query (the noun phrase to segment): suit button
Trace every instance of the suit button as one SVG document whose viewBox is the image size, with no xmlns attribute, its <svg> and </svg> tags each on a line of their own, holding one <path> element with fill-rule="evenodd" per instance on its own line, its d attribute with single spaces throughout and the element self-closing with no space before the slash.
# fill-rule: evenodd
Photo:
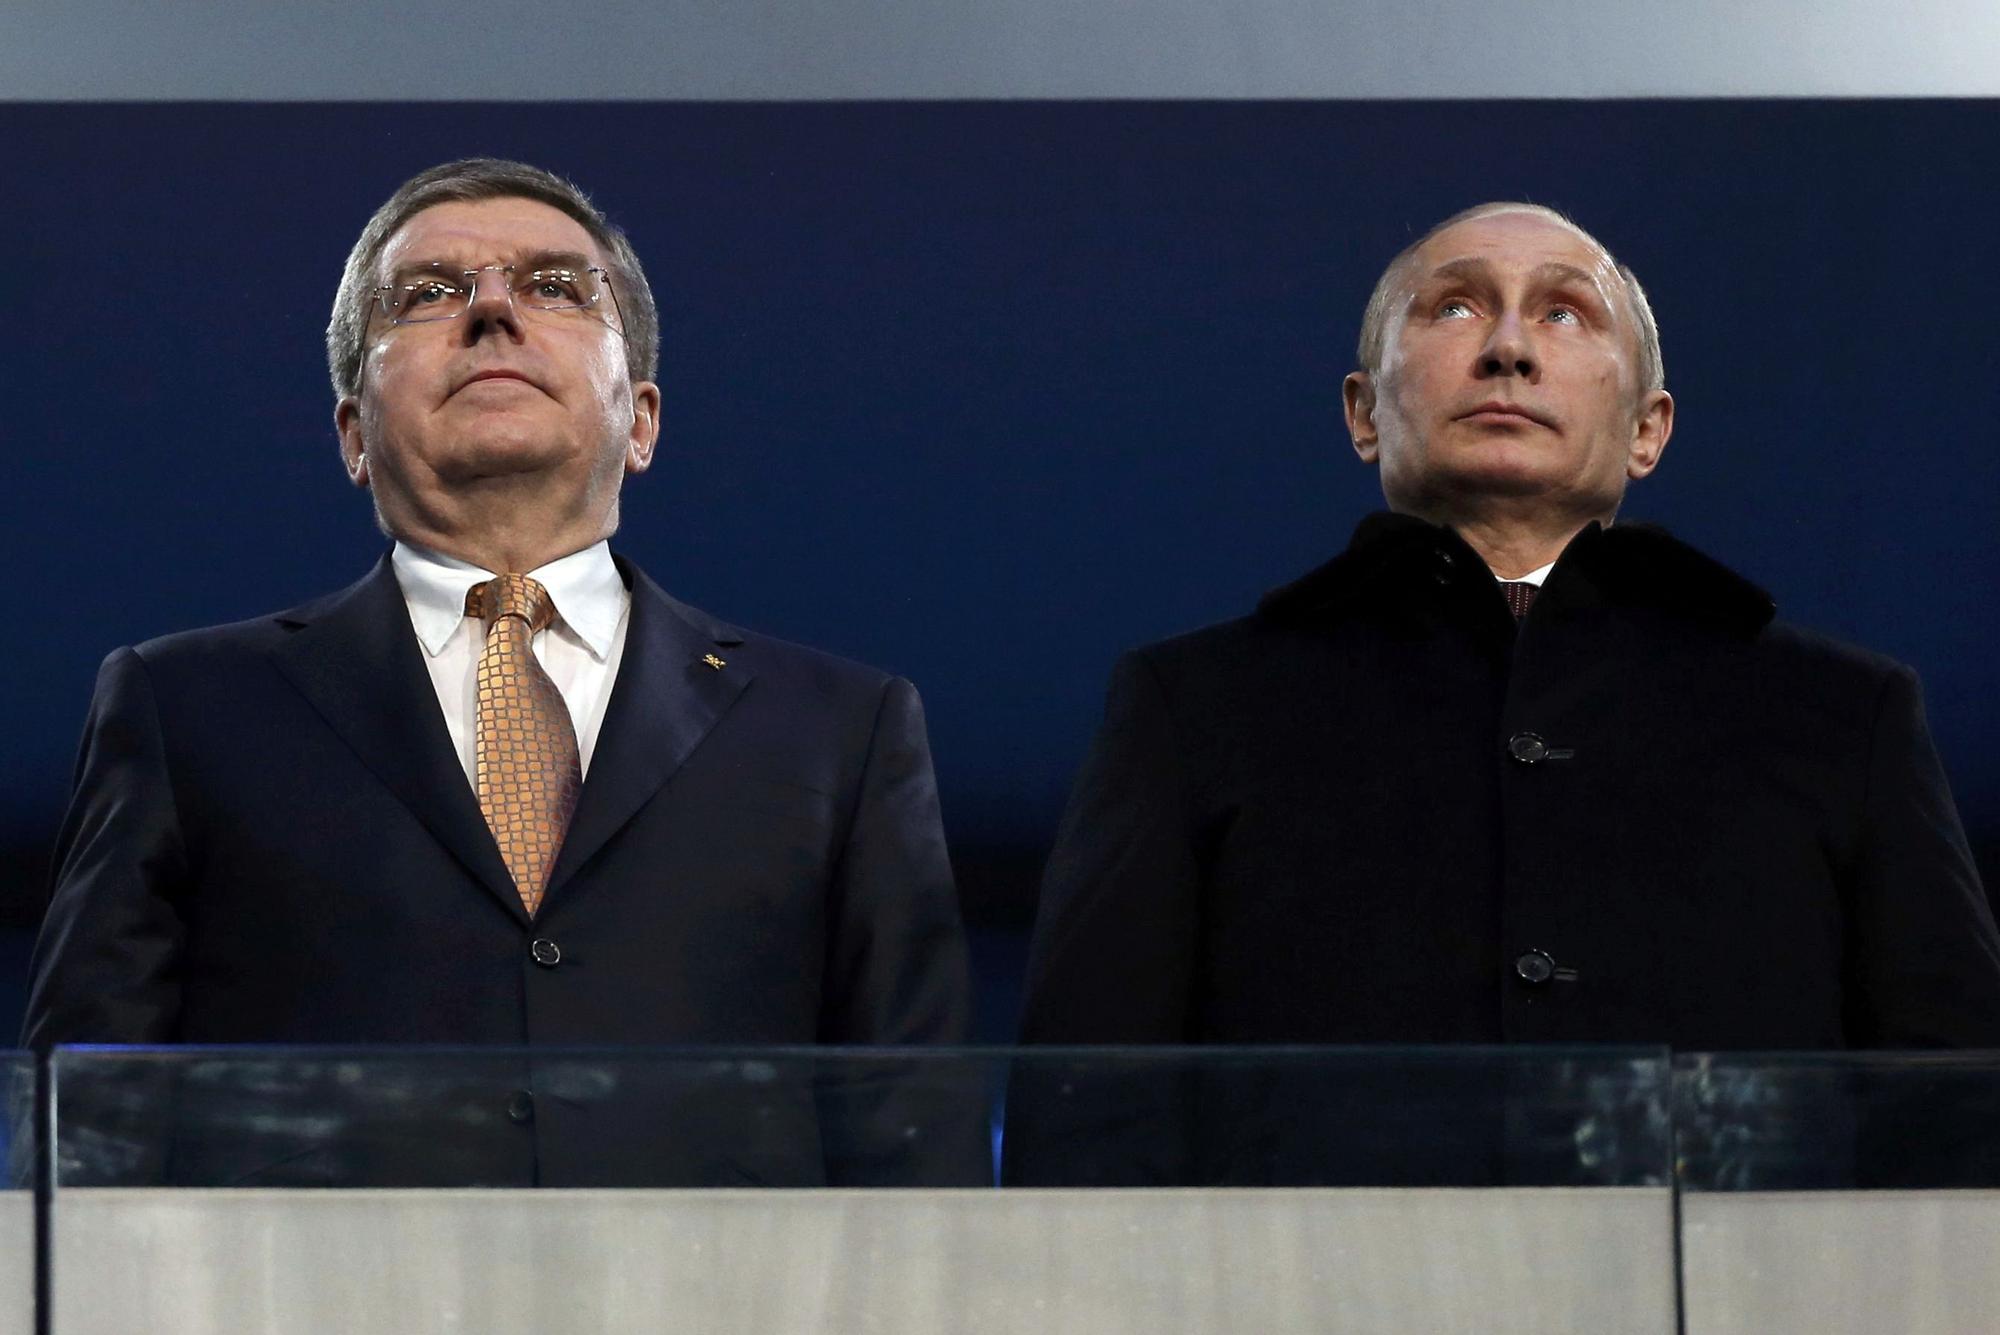
<svg viewBox="0 0 2000 1335">
<path fill-rule="evenodd" d="M 534 1115 L 534 1100 L 532 1092 L 527 1090 L 516 1090 L 509 1096 L 507 1107 L 507 1117 L 516 1124 L 526 1124 L 532 1122 Z"/>
<path fill-rule="evenodd" d="M 1546 952 L 1535 950 L 1521 954 L 1516 960 L 1514 966 L 1516 974 L 1523 982 L 1531 986 L 1539 986 L 1547 983 L 1555 974 L 1555 962 Z"/>
<path fill-rule="evenodd" d="M 530 951 L 531 957 L 537 964 L 552 969 L 560 963 L 562 956 L 560 949 L 554 941 L 548 938 L 535 938 L 531 944 Z"/>
<path fill-rule="evenodd" d="M 1508 742 L 1508 753 L 1520 763 L 1531 765 L 1540 762 L 1548 755 L 1549 749 L 1543 738 L 1532 732 L 1522 732 L 1514 735 Z"/>
</svg>

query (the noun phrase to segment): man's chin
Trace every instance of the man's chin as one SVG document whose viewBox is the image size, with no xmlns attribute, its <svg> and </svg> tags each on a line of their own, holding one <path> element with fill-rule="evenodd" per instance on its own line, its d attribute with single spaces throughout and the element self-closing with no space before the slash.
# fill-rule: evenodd
<svg viewBox="0 0 2000 1335">
<path fill-rule="evenodd" d="M 1461 522 L 1482 515 L 1494 519 L 1507 514 L 1523 520 L 1546 510 L 1551 516 L 1568 515 L 1582 507 L 1589 510 L 1596 502 L 1580 494 L 1573 480 L 1550 475 L 1549 470 L 1515 461 L 1487 460 L 1480 466 L 1437 471 L 1416 486 L 1384 490 L 1392 508 Z M 1622 493 L 1602 498 L 1604 509 L 1615 509 Z"/>
<path fill-rule="evenodd" d="M 1437 488 L 1465 495 L 1517 498 L 1574 490 L 1583 481 L 1586 469 L 1566 444 L 1538 428 L 1528 432 L 1479 432 L 1471 439 L 1452 439 L 1449 448 L 1433 452 L 1430 462 Z"/>
<path fill-rule="evenodd" d="M 1534 469 L 1485 469 L 1471 476 L 1456 479 L 1453 491 L 1469 498 L 1524 499 L 1552 493 L 1550 481 Z"/>
<path fill-rule="evenodd" d="M 545 441 L 489 441 L 455 450 L 439 462 L 435 470 L 437 477 L 446 484 L 471 486 L 487 481 L 547 473 L 561 467 L 568 456 L 566 451 Z"/>
<path fill-rule="evenodd" d="M 1512 498 L 1531 497 L 1551 490 L 1557 481 L 1550 476 L 1546 461 L 1523 451 L 1490 451 L 1477 457 L 1453 460 L 1449 466 L 1440 466 L 1442 461 L 1434 460 L 1428 476 L 1415 479 L 1416 489 L 1438 498 Z"/>
</svg>

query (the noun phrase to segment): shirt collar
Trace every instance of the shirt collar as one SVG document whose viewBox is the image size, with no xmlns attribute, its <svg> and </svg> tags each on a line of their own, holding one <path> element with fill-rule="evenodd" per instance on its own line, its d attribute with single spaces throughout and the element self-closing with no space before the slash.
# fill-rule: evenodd
<svg viewBox="0 0 2000 1335">
<path fill-rule="evenodd" d="M 1543 585 L 1555 565 L 1553 561 L 1539 568 L 1512 580 L 1502 582 L 1530 584 L 1539 587 Z"/>
<path fill-rule="evenodd" d="M 630 596 L 609 553 L 607 540 L 526 573 L 546 587 L 557 610 L 557 625 L 564 626 L 600 661 L 606 658 Z M 465 619 L 464 603 L 469 589 L 494 577 L 495 573 L 462 560 L 398 541 L 392 552 L 392 565 L 410 612 L 412 626 L 429 656 L 439 654 Z"/>
</svg>

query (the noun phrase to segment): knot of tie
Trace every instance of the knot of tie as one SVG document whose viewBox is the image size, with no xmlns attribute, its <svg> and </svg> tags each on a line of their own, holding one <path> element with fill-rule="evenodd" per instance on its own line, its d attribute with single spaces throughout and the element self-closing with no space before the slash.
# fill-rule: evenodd
<svg viewBox="0 0 2000 1335">
<path fill-rule="evenodd" d="M 465 613 L 489 624 L 502 617 L 513 616 L 525 621 L 533 632 L 540 632 L 552 624 L 556 613 L 553 600 L 544 586 L 527 575 L 508 573 L 473 587 L 467 593 Z"/>
</svg>

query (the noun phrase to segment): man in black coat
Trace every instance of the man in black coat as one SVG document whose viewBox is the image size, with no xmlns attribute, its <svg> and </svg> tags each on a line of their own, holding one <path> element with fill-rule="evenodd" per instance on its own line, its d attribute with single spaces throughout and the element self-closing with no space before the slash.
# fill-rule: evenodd
<svg viewBox="0 0 2000 1335">
<path fill-rule="evenodd" d="M 25 1039 L 39 1048 L 63 1043 L 611 1045 L 949 1044 L 964 1037 L 968 972 L 921 709 L 907 681 L 728 625 L 674 599 L 609 549 L 623 477 L 649 466 L 658 432 L 657 315 L 632 247 L 572 184 L 524 164 L 475 159 L 431 169 L 408 182 L 374 216 L 351 255 L 327 336 L 343 462 L 396 547 L 349 589 L 256 621 L 165 637 L 110 656 L 99 679 L 34 970 Z M 156 1079 L 134 1076 L 146 1101 L 72 1082 L 64 1126 L 92 1107 L 171 1145 L 112 1151 L 182 1181 L 687 1183 L 978 1180 L 983 1153 L 978 1111 L 886 1061 L 850 1079 L 803 1053 L 737 1066 L 704 1058 L 646 1059 L 626 1052 L 590 1060 L 379 1060 L 344 1070 L 307 1059 L 188 1075 L 168 1104 Z M 546 601 L 542 612 L 500 610 L 498 575 Z M 512 616 L 531 660 L 500 664 Z M 347 1117 L 351 1124 L 325 1141 L 299 1131 Z M 487 675 L 522 673 L 497 694 Z M 259 1107 L 290 1088 L 290 1109 Z"/>
<path fill-rule="evenodd" d="M 1906 667 L 1776 621 L 1764 592 L 1658 529 L 1612 524 L 1628 482 L 1655 469 L 1674 425 L 1654 324 L 1637 280 L 1596 242 L 1550 210 L 1498 203 L 1450 218 L 1391 262 L 1370 302 L 1344 403 L 1356 453 L 1379 470 L 1390 512 L 1364 520 L 1345 553 L 1264 599 L 1252 616 L 1129 653 L 1116 665 L 1105 714 L 1047 869 L 1031 959 L 1022 1035 L 1028 1043 L 1646 1043 L 1691 1049 L 2000 1046 L 2000 943 Z"/>
</svg>

